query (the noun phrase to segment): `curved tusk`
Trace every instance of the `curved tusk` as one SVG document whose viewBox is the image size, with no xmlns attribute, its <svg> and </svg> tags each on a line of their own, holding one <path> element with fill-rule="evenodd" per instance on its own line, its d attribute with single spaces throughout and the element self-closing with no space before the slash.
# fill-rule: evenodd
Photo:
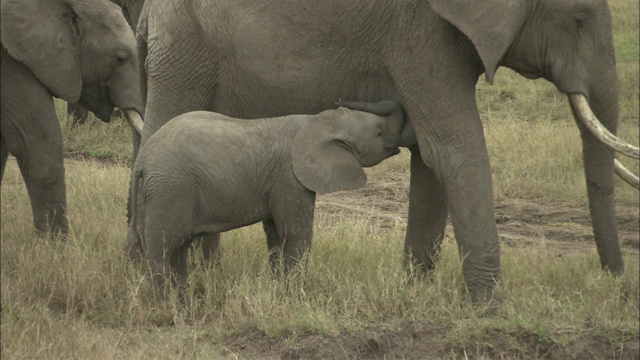
<svg viewBox="0 0 640 360">
<path fill-rule="evenodd" d="M 585 126 L 600 140 L 613 149 L 625 155 L 636 159 L 640 159 L 640 151 L 638 147 L 629 144 L 619 139 L 605 128 L 597 118 L 589 106 L 585 97 L 580 94 L 569 94 L 570 100 L 573 105 L 578 116 Z"/>
<path fill-rule="evenodd" d="M 633 186 L 637 189 L 640 189 L 640 182 L 639 178 L 630 171 L 627 169 L 616 159 L 614 162 L 614 166 L 615 172 L 618 176 L 628 183 Z"/>
<path fill-rule="evenodd" d="M 125 117 L 127 120 L 130 126 L 136 130 L 139 134 L 142 134 L 143 122 L 141 117 L 139 113 L 136 111 L 132 109 L 125 109 L 124 112 L 125 113 Z"/>
</svg>

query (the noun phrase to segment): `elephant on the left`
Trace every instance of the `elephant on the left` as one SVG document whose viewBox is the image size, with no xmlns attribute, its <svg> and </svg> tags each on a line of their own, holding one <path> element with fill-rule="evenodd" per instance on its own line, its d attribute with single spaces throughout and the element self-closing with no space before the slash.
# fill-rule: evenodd
<svg viewBox="0 0 640 360">
<path fill-rule="evenodd" d="M 67 102 L 67 114 L 72 116 L 74 126 L 83 124 L 88 120 L 90 110 L 99 119 L 105 122 L 109 122 L 114 117 L 122 116 L 121 110 L 117 109 L 114 111 L 112 103 L 99 96 L 101 91 L 104 91 L 104 87 L 98 86 L 91 91 L 83 92 L 83 97 L 76 103 Z M 136 27 L 144 4 L 144 0 L 109 0 L 118 5 L 121 9 L 126 20 L 135 33 Z M 139 147 L 139 144 L 134 147 Z"/>
<path fill-rule="evenodd" d="M 0 146 L 1 150 L 0 181 L 3 176 L 9 152 L 16 157 L 29 194 L 36 230 L 41 233 L 49 231 L 65 235 L 68 231 L 66 212 L 66 189 L 64 175 L 62 136 L 54 107 L 53 96 L 72 102 L 81 101 L 91 109 L 92 103 L 111 103 L 123 110 L 135 137 L 143 125 L 141 116 L 144 106 L 140 89 L 135 38 L 131 29 L 118 6 L 106 0 L 3 0 L 0 4 L 1 36 L 1 101 Z M 95 92 L 97 85 L 104 85 L 108 91 Z M 94 102 L 95 96 L 103 97 L 105 101 Z"/>
</svg>

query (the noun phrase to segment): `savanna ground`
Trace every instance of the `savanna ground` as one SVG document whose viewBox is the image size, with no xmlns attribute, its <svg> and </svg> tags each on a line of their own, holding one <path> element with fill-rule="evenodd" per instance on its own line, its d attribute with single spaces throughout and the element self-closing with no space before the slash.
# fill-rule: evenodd
<svg viewBox="0 0 640 360">
<path fill-rule="evenodd" d="M 274 278 L 268 270 L 266 248 L 260 225 L 224 233 L 222 266 L 212 270 L 195 250 L 185 305 L 173 298 L 163 303 L 150 295 L 142 267 L 126 262 L 120 253 L 126 231 L 125 209 L 131 153 L 129 129 L 120 118 L 109 124 L 95 122 L 73 129 L 61 102 L 57 103 L 65 138 L 68 204 L 71 230 L 67 241 L 39 238 L 34 234 L 28 196 L 14 160 L 10 160 L 2 186 L 2 271 L 2 357 L 7 358 L 103 358 L 336 359 L 537 358 L 558 359 L 637 359 L 639 320 L 638 279 L 639 261 L 638 192 L 619 180 L 616 185 L 618 204 L 618 228 L 627 268 L 625 275 L 615 279 L 600 270 L 587 209 L 578 131 L 572 119 L 565 96 L 545 81 L 528 81 L 503 68 L 499 71 L 494 87 L 479 81 L 478 97 L 493 168 L 497 219 L 502 251 L 502 274 L 499 303 L 490 307 L 472 306 L 466 301 L 455 242 L 449 226 L 437 268 L 426 280 L 408 278 L 402 267 L 402 244 L 406 222 L 409 168 L 407 151 L 368 170 L 369 183 L 358 191 L 319 196 L 312 252 L 307 270 L 286 280 Z M 611 2 L 616 23 L 615 34 L 621 92 L 621 138 L 638 145 L 638 2 L 631 0 Z M 637 175 L 638 162 L 619 157 Z"/>
</svg>

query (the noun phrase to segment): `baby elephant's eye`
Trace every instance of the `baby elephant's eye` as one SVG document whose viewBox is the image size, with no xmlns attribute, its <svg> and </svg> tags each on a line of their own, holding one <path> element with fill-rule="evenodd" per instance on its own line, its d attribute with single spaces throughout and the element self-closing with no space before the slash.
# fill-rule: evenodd
<svg viewBox="0 0 640 360">
<path fill-rule="evenodd" d="M 382 136 L 383 131 L 382 128 L 378 128 L 376 132 L 376 134 L 378 137 Z"/>
</svg>

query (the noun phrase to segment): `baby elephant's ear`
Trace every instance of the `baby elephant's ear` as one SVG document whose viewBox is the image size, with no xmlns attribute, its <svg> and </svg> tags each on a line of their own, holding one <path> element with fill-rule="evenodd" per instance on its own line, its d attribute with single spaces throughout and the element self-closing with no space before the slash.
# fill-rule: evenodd
<svg viewBox="0 0 640 360">
<path fill-rule="evenodd" d="M 351 149 L 355 149 L 355 145 L 349 143 L 347 132 L 337 121 L 330 119 L 318 119 L 299 130 L 294 139 L 292 150 L 292 164 L 295 176 L 306 188 L 320 194 L 360 188 L 366 184 L 367 177 L 358 159 Z"/>
</svg>

